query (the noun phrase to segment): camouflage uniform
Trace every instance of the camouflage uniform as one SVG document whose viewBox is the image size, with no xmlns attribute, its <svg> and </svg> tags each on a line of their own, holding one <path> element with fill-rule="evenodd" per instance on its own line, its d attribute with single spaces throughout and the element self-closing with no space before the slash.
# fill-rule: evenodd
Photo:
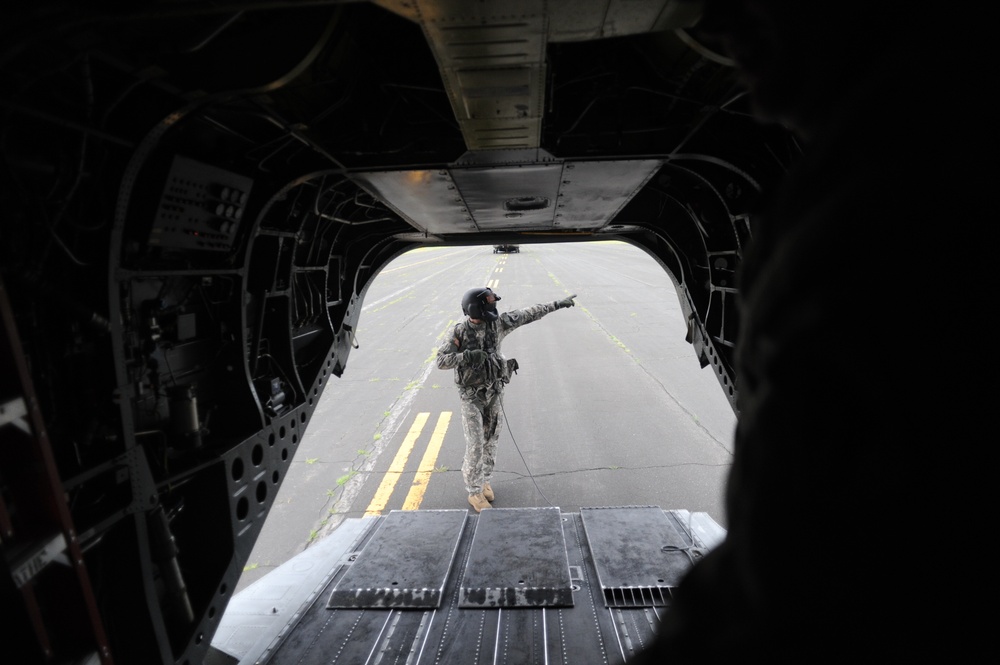
<svg viewBox="0 0 1000 665">
<path fill-rule="evenodd" d="M 463 472 L 466 488 L 470 495 L 482 493 L 484 484 L 491 480 L 500 430 L 501 406 L 504 385 L 510 380 L 511 373 L 516 367 L 516 361 L 504 357 L 500 351 L 500 344 L 507 334 L 519 327 L 537 320 L 559 308 L 555 301 L 501 314 L 496 321 L 475 323 L 468 319 L 455 325 L 451 337 L 437 352 L 437 366 L 441 369 L 454 369 L 456 382 L 462 402 L 462 412 L 466 441 L 466 451 L 463 463 Z M 485 351 L 489 354 L 488 361 L 481 366 L 473 367 L 465 361 L 463 352 L 477 349 Z"/>
</svg>

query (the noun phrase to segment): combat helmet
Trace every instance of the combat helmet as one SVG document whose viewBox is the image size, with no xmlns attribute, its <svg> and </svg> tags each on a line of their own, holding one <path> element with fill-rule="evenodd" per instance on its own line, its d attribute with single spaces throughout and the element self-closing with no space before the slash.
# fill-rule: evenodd
<svg viewBox="0 0 1000 665">
<path fill-rule="evenodd" d="M 466 292 L 462 299 L 462 309 L 463 313 L 475 319 L 486 321 L 497 321 L 498 315 L 495 303 L 487 303 L 487 295 L 493 295 L 496 302 L 502 299 L 488 287 L 481 287 L 472 289 Z"/>
</svg>

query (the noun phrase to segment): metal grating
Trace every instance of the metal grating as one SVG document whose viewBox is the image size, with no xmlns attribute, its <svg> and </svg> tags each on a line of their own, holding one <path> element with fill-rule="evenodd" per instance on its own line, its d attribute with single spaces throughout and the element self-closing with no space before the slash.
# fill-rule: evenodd
<svg viewBox="0 0 1000 665">
<path fill-rule="evenodd" d="M 664 606 L 668 605 L 671 595 L 669 587 L 625 588 L 604 588 L 603 593 L 606 606 L 617 608 L 631 608 Z"/>
<path fill-rule="evenodd" d="M 381 608 L 437 608 L 440 604 L 444 587 L 455 557 L 467 515 L 466 510 L 428 510 L 424 511 L 392 511 L 383 521 L 379 529 L 350 566 L 332 592 L 327 607 L 368 609 Z"/>
<path fill-rule="evenodd" d="M 469 558 L 459 593 L 459 606 L 467 608 L 497 607 L 512 608 L 570 607 L 574 604 L 566 546 L 562 526 L 562 516 L 558 508 L 531 508 L 503 509 L 493 508 L 479 514 Z"/>
<path fill-rule="evenodd" d="M 610 508 L 582 508 L 580 512 L 587 540 L 592 554 L 607 607 L 630 608 L 669 605 L 671 588 L 676 586 L 691 564 L 695 543 L 687 536 L 680 533 L 661 508 L 654 506 Z"/>
</svg>

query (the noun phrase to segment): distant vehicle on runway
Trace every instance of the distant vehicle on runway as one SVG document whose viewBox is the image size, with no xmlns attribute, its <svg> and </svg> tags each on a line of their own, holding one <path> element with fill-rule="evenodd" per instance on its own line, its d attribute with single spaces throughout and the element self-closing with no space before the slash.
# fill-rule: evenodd
<svg viewBox="0 0 1000 665">
<path fill-rule="evenodd" d="M 520 253 L 519 245 L 503 244 L 498 245 L 494 245 L 493 252 L 496 253 Z"/>
</svg>

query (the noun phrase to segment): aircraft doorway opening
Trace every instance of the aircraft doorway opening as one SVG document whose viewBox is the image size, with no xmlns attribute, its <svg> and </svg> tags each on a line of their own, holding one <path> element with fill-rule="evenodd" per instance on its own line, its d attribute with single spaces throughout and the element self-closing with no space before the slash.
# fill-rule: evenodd
<svg viewBox="0 0 1000 665">
<path fill-rule="evenodd" d="M 673 283 L 663 268 L 642 250 L 620 241 L 520 245 L 520 253 L 494 253 L 492 246 L 420 248 L 396 258 L 379 273 L 366 293 L 357 330 L 357 344 L 340 379 L 332 379 L 323 393 L 239 583 L 240 590 L 333 531 L 345 519 L 404 509 L 468 509 L 461 468 L 465 447 L 460 405 L 452 370 L 439 370 L 435 364 L 436 351 L 462 317 L 460 301 L 467 288 L 488 286 L 501 295 L 500 313 L 577 294 L 576 307 L 557 311 L 513 332 L 503 341 L 503 355 L 518 360 L 520 368 L 504 392 L 504 414 L 493 481 L 496 507 L 559 506 L 564 513 L 588 506 L 653 505 L 707 513 L 724 528 L 723 488 L 730 464 L 735 415 L 710 367 L 702 369 L 685 337 L 685 322 Z"/>
</svg>

